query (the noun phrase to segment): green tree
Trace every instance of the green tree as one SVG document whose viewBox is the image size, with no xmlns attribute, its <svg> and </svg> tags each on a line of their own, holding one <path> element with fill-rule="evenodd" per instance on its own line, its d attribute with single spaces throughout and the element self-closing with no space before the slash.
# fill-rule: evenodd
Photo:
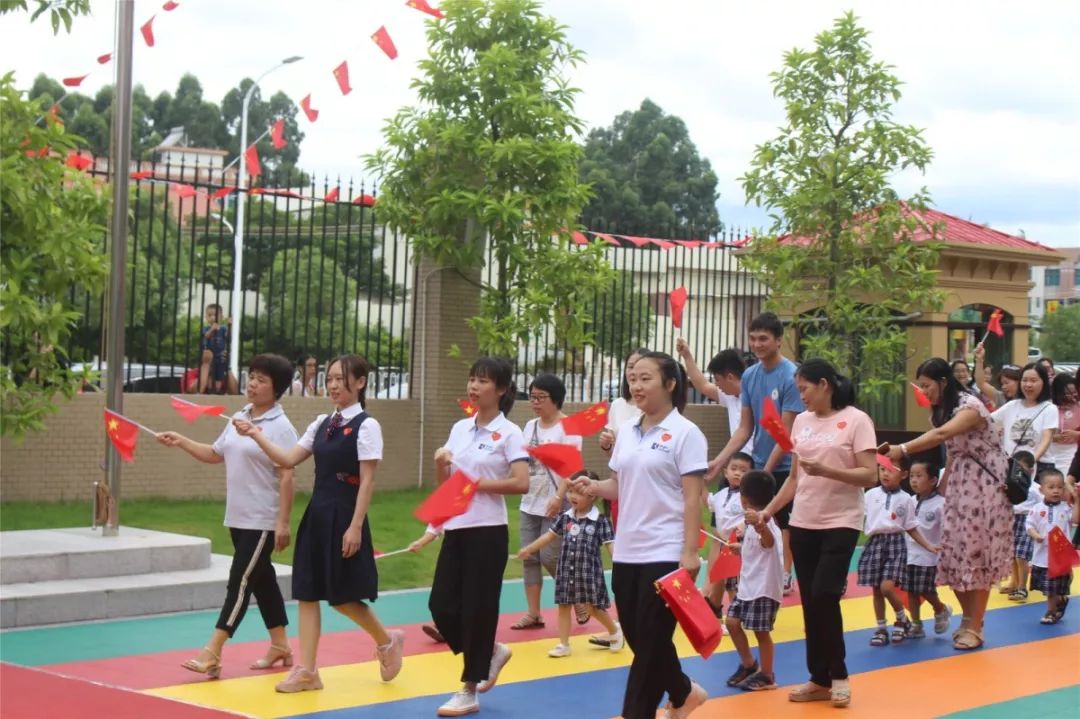
<svg viewBox="0 0 1080 719">
<path fill-rule="evenodd" d="M 746 263 L 771 290 L 769 306 L 784 311 L 806 308 L 794 318 L 806 357 L 824 357 L 852 376 L 863 394 L 875 399 L 897 384 L 907 341 L 905 329 L 896 316 L 940 308 L 943 299 L 935 284 L 939 250 L 935 227 L 927 227 L 917 214 L 929 201 L 925 188 L 901 202 L 888 182 L 897 172 L 911 167 L 923 172 L 933 155 L 918 129 L 893 122 L 892 106 L 900 97 L 900 82 L 891 72 L 891 67 L 873 59 L 865 31 L 849 12 L 816 37 L 816 49 L 787 51 L 782 69 L 772 74 L 774 94 L 785 103 L 787 122 L 776 138 L 756 147 L 750 170 L 741 178 L 748 200 L 773 211 L 770 232 L 754 237 Z M 931 241 L 913 241 L 918 234 L 928 235 Z"/>
<path fill-rule="evenodd" d="M 90 0 L 34 0 L 36 7 L 30 19 L 32 23 L 45 13 L 49 13 L 52 27 L 54 34 L 58 34 L 61 22 L 64 26 L 66 32 L 70 33 L 73 19 L 77 16 L 90 14 Z M 0 0 L 0 15 L 16 11 L 29 11 L 27 0 Z"/>
<path fill-rule="evenodd" d="M 594 319 L 596 348 L 599 352 L 621 361 L 637 348 L 648 346 L 655 315 L 647 295 L 637 290 L 631 274 L 622 270 L 616 273 L 610 283 L 600 290 L 584 309 L 586 316 Z"/>
<path fill-rule="evenodd" d="M 288 95 L 279 91 L 267 101 L 262 98 L 260 88 L 256 87 L 249 104 L 248 121 L 248 139 L 249 143 L 271 127 L 278 118 L 285 118 L 284 137 L 288 144 L 280 150 L 274 149 L 269 135 L 257 144 L 257 151 L 266 168 L 275 173 L 281 186 L 307 185 L 311 179 L 297 168 L 300 154 L 300 144 L 305 136 L 299 127 L 297 116 L 297 106 Z M 253 81 L 249 78 L 244 78 L 238 88 L 231 89 L 225 96 L 221 104 L 222 116 L 228 135 L 228 141 L 224 148 L 235 154 L 240 153 L 240 125 L 243 97 Z"/>
<path fill-rule="evenodd" d="M 1074 304 L 1063 307 L 1054 313 L 1044 314 L 1042 321 L 1042 326 L 1038 338 L 1039 346 L 1043 354 L 1058 361 L 1071 362 L 1080 361 L 1080 304 Z"/>
<path fill-rule="evenodd" d="M 591 185 L 594 195 L 582 213 L 585 226 L 634 234 L 657 236 L 675 234 L 707 236 L 722 229 L 717 209 L 717 178 L 708 160 L 700 157 L 683 120 L 673 115 L 668 115 L 651 100 L 645 99 L 638 110 L 624 112 L 616 117 L 611 127 L 591 130 L 585 144 L 585 158 L 581 166 L 581 179 Z"/>
<path fill-rule="evenodd" d="M 581 61 L 581 53 L 567 42 L 564 27 L 542 13 L 535 0 L 448 0 L 441 5 L 448 19 L 428 24 L 429 57 L 420 63 L 421 74 L 414 82 L 421 106 L 401 109 L 385 126 L 385 147 L 368 159 L 370 167 L 383 173 L 378 218 L 409 237 L 418 253 L 474 276 L 483 264 L 487 239 L 497 267 L 494 284 L 481 287 L 480 315 L 469 319 L 482 351 L 510 355 L 544 325 L 553 325 L 575 347 L 590 339 L 580 308 L 595 291 L 609 281 L 610 271 L 599 246 L 571 251 L 568 236 L 588 198 L 588 189 L 577 177 L 582 150 L 573 138 L 583 126 L 572 110 L 576 90 L 568 86 L 564 72 Z"/>
<path fill-rule="evenodd" d="M 0 224 L 3 228 L 3 241 L 0 245 L 0 332 L 4 336 L 0 348 L 0 433 L 18 435 L 41 429 L 45 415 L 55 410 L 52 400 L 56 392 L 71 397 L 81 385 L 81 378 L 64 368 L 71 331 L 80 314 L 71 297 L 72 287 L 84 287 L 94 293 L 101 292 L 107 265 L 96 243 L 104 232 L 103 220 L 107 203 L 100 187 L 87 176 L 66 166 L 66 155 L 80 147 L 80 139 L 66 132 L 64 125 L 53 121 L 36 122 L 49 105 L 28 99 L 15 88 L 11 73 L 0 79 Z"/>
</svg>

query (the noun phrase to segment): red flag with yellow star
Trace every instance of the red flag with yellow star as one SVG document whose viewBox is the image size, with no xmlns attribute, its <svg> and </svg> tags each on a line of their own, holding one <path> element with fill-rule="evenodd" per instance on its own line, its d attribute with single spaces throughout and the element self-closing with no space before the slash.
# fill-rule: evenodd
<svg viewBox="0 0 1080 719">
<path fill-rule="evenodd" d="M 560 477 L 569 478 L 573 476 L 584 469 L 583 457 L 579 448 L 571 444 L 549 443 L 526 448 L 527 453 L 534 457 L 542 464 Z"/>
<path fill-rule="evenodd" d="M 688 571 L 684 568 L 680 568 L 662 577 L 654 582 L 657 592 L 670 609 L 693 647 L 703 658 L 708 659 L 719 644 L 723 635 L 721 627 L 714 614 L 697 588 Z"/>
<path fill-rule="evenodd" d="M 726 544 L 722 546 L 721 550 L 709 570 L 709 581 L 715 583 L 733 577 L 738 577 L 741 570 L 741 557 L 732 550 L 731 545 L 738 541 L 737 533 L 732 531 Z"/>
<path fill-rule="evenodd" d="M 1054 526 L 1047 535 L 1048 551 L 1048 566 L 1047 577 L 1054 578 L 1065 576 L 1071 572 L 1073 566 L 1077 559 L 1077 553 L 1060 527 Z"/>
<path fill-rule="evenodd" d="M 104 414 L 106 433 L 122 460 L 129 462 L 133 462 L 139 428 L 138 424 L 117 413 L 105 409 Z"/>
<path fill-rule="evenodd" d="M 459 470 L 432 492 L 415 511 L 414 515 L 423 522 L 436 526 L 441 525 L 453 517 L 463 514 L 469 507 L 476 493 L 475 484 L 463 471 Z"/>
<path fill-rule="evenodd" d="M 987 326 L 987 332 L 992 333 L 1000 337 L 1004 337 L 1004 331 L 1001 322 L 1003 315 L 1003 311 L 1000 309 L 995 309 L 990 315 Z"/>
<path fill-rule="evenodd" d="M 608 403 L 604 401 L 563 419 L 562 424 L 565 433 L 571 435 L 590 436 L 600 432 L 605 428 L 608 418 Z"/>
<path fill-rule="evenodd" d="M 458 402 L 459 406 L 467 417 L 472 417 L 477 413 L 478 409 L 472 402 L 466 399 L 459 399 Z"/>
<path fill-rule="evenodd" d="M 771 397 L 764 398 L 760 424 L 765 430 L 785 452 L 791 452 L 794 448 L 789 432 L 783 423 L 781 415 Z"/>
<path fill-rule="evenodd" d="M 425 0 L 407 0 L 406 5 L 410 7 L 430 15 L 438 19 L 442 19 L 445 18 L 445 14 L 439 9 L 432 6 Z"/>
</svg>

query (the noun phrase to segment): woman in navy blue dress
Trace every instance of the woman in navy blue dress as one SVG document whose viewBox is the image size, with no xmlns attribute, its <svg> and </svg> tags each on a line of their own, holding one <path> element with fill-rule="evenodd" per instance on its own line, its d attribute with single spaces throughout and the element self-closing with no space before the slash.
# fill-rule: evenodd
<svg viewBox="0 0 1080 719">
<path fill-rule="evenodd" d="M 375 471 L 382 454 L 382 434 L 378 422 L 364 411 L 366 383 L 371 367 L 363 357 L 345 354 L 329 364 L 325 381 L 335 412 L 317 417 L 294 448 L 282 450 L 246 421 L 234 420 L 238 433 L 252 438 L 277 465 L 290 468 L 315 455 L 315 480 L 313 493 L 298 530 L 293 563 L 292 596 L 299 601 L 301 660 L 275 689 L 287 693 L 323 688 L 317 669 L 317 651 L 321 630 L 320 601 L 326 600 L 332 607 L 358 624 L 375 640 L 382 680 L 389 681 L 399 673 L 402 664 L 404 632 L 400 630 L 387 631 L 366 602 L 377 599 L 378 579 L 367 513 L 374 488 Z"/>
</svg>

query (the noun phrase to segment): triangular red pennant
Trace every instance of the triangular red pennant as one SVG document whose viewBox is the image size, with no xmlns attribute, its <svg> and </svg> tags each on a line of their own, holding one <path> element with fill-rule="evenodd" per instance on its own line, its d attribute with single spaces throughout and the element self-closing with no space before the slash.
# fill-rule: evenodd
<svg viewBox="0 0 1080 719">
<path fill-rule="evenodd" d="M 580 448 L 569 444 L 549 443 L 525 448 L 527 453 L 534 457 L 542 464 L 560 477 L 569 478 L 573 476 L 584 469 L 584 464 Z"/>
<path fill-rule="evenodd" d="M 353 203 L 367 207 L 373 207 L 376 203 L 376 198 L 371 195 L 362 193 L 353 199 Z"/>
<path fill-rule="evenodd" d="M 675 328 L 682 328 L 682 314 L 688 297 L 688 293 L 685 287 L 678 287 L 669 294 L 669 299 L 671 310 L 672 323 Z"/>
<path fill-rule="evenodd" d="M 253 144 L 246 149 L 244 155 L 244 159 L 248 175 L 253 178 L 258 177 L 261 173 L 261 165 L 257 151 L 256 146 Z"/>
<path fill-rule="evenodd" d="M 185 199 L 197 196 L 197 190 L 192 185 L 178 184 L 174 184 L 173 187 L 175 193 L 180 199 Z"/>
<path fill-rule="evenodd" d="M 323 200 L 328 203 L 337 202 L 339 197 L 340 191 L 340 187 L 335 187 L 327 192 L 324 197 Z"/>
<path fill-rule="evenodd" d="M 64 78 L 61 83 L 67 87 L 79 87 L 84 80 L 90 75 L 88 74 L 81 76 Z"/>
<path fill-rule="evenodd" d="M 771 397 L 766 396 L 763 401 L 760 424 L 765 430 L 785 452 L 791 452 L 794 446 L 789 433 L 782 421 L 781 415 Z"/>
<path fill-rule="evenodd" d="M 319 111 L 311 107 L 311 95 L 309 94 L 300 101 L 299 105 L 304 112 L 309 122 L 314 122 L 318 119 Z"/>
<path fill-rule="evenodd" d="M 408 0 L 406 3 L 407 6 L 428 14 L 438 19 L 442 19 L 445 18 L 445 14 L 440 10 L 431 6 L 426 0 Z"/>
<path fill-rule="evenodd" d="M 236 191 L 238 187 L 232 186 L 221 188 L 212 193 L 211 198 L 215 200 L 223 198 Z"/>
<path fill-rule="evenodd" d="M 352 88 L 350 87 L 349 80 L 349 75 L 347 61 L 343 61 L 342 63 L 333 69 L 333 74 L 342 94 L 346 95 L 350 93 Z"/>
<path fill-rule="evenodd" d="M 385 26 L 381 26 L 371 37 L 376 44 L 391 59 L 395 59 L 398 54 L 397 50 Z"/>
<path fill-rule="evenodd" d="M 109 62 L 112 57 L 112 53 L 107 53 L 97 57 L 97 64 L 105 64 Z"/>
<path fill-rule="evenodd" d="M 279 118 L 273 125 L 270 132 L 273 148 L 279 150 L 287 146 L 287 142 L 284 137 L 285 122 L 285 118 Z"/>
<path fill-rule="evenodd" d="M 140 27 L 140 31 L 143 37 L 145 42 L 148 47 L 153 47 L 155 43 L 152 24 L 154 20 L 155 16 L 151 16 L 149 20 Z"/>
<path fill-rule="evenodd" d="M 179 5 L 179 3 L 172 0 L 168 0 L 162 7 L 163 11 L 170 12 L 176 9 Z"/>
<path fill-rule="evenodd" d="M 130 179 L 139 180 L 148 179 L 152 177 L 155 171 L 151 170 L 144 170 L 142 171 L 133 172 L 129 175 Z"/>
</svg>

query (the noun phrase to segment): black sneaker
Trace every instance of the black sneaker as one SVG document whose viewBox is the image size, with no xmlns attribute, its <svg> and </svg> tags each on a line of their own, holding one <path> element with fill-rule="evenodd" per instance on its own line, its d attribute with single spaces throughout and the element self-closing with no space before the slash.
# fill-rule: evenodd
<svg viewBox="0 0 1080 719">
<path fill-rule="evenodd" d="M 741 689 L 745 691 L 753 691 L 772 690 L 777 688 L 777 686 L 774 675 L 768 674 L 758 671 L 736 685 Z"/>
<path fill-rule="evenodd" d="M 751 666 L 747 667 L 740 664 L 736 671 L 726 680 L 729 687 L 735 687 L 745 680 L 757 673 L 759 669 L 759 664 L 755 661 Z"/>
</svg>

